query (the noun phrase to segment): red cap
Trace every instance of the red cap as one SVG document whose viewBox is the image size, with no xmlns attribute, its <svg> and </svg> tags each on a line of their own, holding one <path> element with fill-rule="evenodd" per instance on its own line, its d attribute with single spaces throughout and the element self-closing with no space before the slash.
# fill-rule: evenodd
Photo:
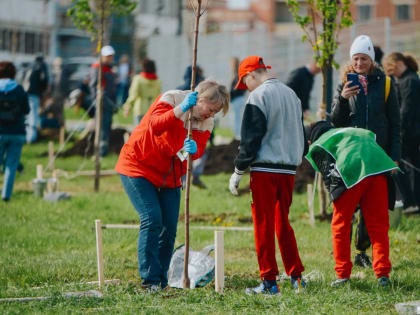
<svg viewBox="0 0 420 315">
<path fill-rule="evenodd" d="M 247 87 L 242 81 L 243 77 L 249 73 L 257 69 L 262 68 L 271 69 L 271 66 L 267 65 L 264 64 L 263 59 L 262 57 L 258 56 L 248 56 L 240 63 L 238 71 L 238 77 L 239 75 L 238 81 L 234 89 L 238 89 L 242 90 L 247 89 Z"/>
</svg>

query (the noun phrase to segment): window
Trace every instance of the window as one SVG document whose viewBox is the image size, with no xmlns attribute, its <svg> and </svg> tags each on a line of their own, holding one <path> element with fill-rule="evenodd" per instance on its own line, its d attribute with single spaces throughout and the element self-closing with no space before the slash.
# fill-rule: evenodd
<svg viewBox="0 0 420 315">
<path fill-rule="evenodd" d="M 284 23 L 293 22 L 293 17 L 289 10 L 289 8 L 286 3 L 276 2 L 275 5 L 275 22 L 278 23 Z"/>
<path fill-rule="evenodd" d="M 372 17 L 372 5 L 359 5 L 358 8 L 358 17 L 359 21 L 369 21 Z"/>
<path fill-rule="evenodd" d="M 410 5 L 408 4 L 404 4 L 400 5 L 396 5 L 396 19 L 399 21 L 407 21 L 411 19 L 410 9 L 411 9 Z"/>
</svg>

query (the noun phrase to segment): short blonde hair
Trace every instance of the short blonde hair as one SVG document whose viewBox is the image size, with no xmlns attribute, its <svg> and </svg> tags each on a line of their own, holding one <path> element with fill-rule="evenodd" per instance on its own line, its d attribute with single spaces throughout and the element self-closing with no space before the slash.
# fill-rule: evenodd
<svg viewBox="0 0 420 315">
<path fill-rule="evenodd" d="M 229 109 L 230 98 L 230 94 L 225 86 L 220 84 L 216 81 L 211 79 L 206 79 L 199 84 L 196 88 L 199 98 L 203 98 L 212 103 L 217 103 L 221 104 L 222 108 L 223 115 L 226 115 Z"/>
</svg>

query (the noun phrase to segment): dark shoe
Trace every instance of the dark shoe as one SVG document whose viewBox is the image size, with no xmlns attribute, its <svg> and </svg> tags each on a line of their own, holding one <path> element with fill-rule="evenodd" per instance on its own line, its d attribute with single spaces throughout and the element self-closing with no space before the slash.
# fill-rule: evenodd
<svg viewBox="0 0 420 315">
<path fill-rule="evenodd" d="M 20 173 L 22 173 L 24 169 L 24 165 L 21 163 L 19 163 L 17 167 L 17 171 Z"/>
<path fill-rule="evenodd" d="M 300 291 L 301 289 L 305 289 L 306 287 L 306 282 L 303 280 L 302 280 L 301 276 L 296 277 L 292 276 L 291 278 L 291 282 L 292 286 L 296 291 Z"/>
<path fill-rule="evenodd" d="M 3 198 L 1 199 L 5 202 L 9 202 L 10 200 L 10 198 Z"/>
<path fill-rule="evenodd" d="M 264 280 L 259 286 L 252 288 L 247 288 L 245 292 L 249 295 L 261 294 L 276 295 L 280 294 L 276 281 L 274 280 L 268 281 L 270 280 Z"/>
<path fill-rule="evenodd" d="M 205 189 L 207 188 L 205 184 L 201 181 L 199 177 L 194 177 L 192 181 L 192 184 L 196 186 L 201 189 Z"/>
<path fill-rule="evenodd" d="M 355 265 L 366 268 L 371 268 L 372 266 L 372 264 L 370 260 L 369 256 L 366 255 L 366 253 L 359 253 L 361 254 L 356 254 L 354 262 Z"/>
<path fill-rule="evenodd" d="M 382 277 L 381 277 L 377 279 L 378 283 L 379 286 L 382 287 L 386 287 L 390 286 L 390 281 L 388 277 L 384 276 Z"/>
</svg>

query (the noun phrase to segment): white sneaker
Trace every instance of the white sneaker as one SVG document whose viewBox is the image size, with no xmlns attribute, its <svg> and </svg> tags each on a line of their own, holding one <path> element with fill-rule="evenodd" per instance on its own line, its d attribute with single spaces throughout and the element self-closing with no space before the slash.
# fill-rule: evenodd
<svg viewBox="0 0 420 315">
<path fill-rule="evenodd" d="M 337 279 L 331 282 L 331 287 L 339 287 L 343 286 L 349 282 L 349 278 L 337 278 Z"/>
</svg>

